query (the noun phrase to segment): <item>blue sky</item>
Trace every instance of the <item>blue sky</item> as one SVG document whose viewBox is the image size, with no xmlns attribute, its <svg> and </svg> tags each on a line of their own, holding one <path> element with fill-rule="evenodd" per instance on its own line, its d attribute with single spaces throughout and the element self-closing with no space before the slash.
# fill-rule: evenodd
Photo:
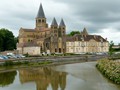
<svg viewBox="0 0 120 90">
<path fill-rule="evenodd" d="M 120 9 L 120 0 L 77 0 L 9 0 L 11 1 L 5 0 L 1 0 L 0 3 L 0 28 L 6 28 L 10 30 L 14 33 L 15 36 L 18 36 L 19 30 L 21 27 L 26 28 L 35 28 L 35 18 L 37 14 L 40 3 L 41 2 L 42 2 L 44 10 L 47 20 L 48 24 L 50 25 L 52 21 L 53 17 L 56 17 L 58 24 L 59 24 L 61 18 L 63 18 L 66 24 L 67 28 L 67 33 L 68 33 L 73 30 L 77 30 L 82 31 L 84 27 L 86 27 L 89 33 L 92 34 L 97 34 L 103 36 L 104 38 L 108 38 L 109 41 L 113 40 L 116 44 L 119 43 L 120 43 Z"/>
</svg>

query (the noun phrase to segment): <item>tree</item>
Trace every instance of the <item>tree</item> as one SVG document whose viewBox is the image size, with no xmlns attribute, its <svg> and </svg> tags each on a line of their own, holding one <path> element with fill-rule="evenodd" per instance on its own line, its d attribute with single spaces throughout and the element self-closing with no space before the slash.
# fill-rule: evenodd
<svg viewBox="0 0 120 90">
<path fill-rule="evenodd" d="M 1 32 L 0 33 L 0 51 L 3 51 L 3 36 Z"/>
<path fill-rule="evenodd" d="M 17 75 L 17 72 L 16 71 L 12 71 L 10 72 L 6 72 L 0 73 L 0 86 L 5 86 L 9 85 L 13 83 L 16 75 Z"/>
<path fill-rule="evenodd" d="M 15 37 L 14 40 L 14 49 L 16 49 L 16 45 L 18 42 L 18 37 Z"/>
<path fill-rule="evenodd" d="M 109 47 L 109 51 L 110 57 L 112 55 L 114 50 L 113 49 L 112 47 L 114 46 L 114 42 L 112 41 L 111 40 Z"/>
<path fill-rule="evenodd" d="M 120 43 L 118 45 L 120 50 Z"/>
<path fill-rule="evenodd" d="M 13 33 L 7 29 L 2 28 L 1 30 L 0 28 L 0 51 L 10 50 L 14 50 L 16 45 L 14 44 L 16 43 L 14 37 Z"/>
<path fill-rule="evenodd" d="M 80 34 L 80 32 L 78 31 L 73 31 L 69 33 L 68 36 L 74 36 L 76 34 Z"/>
</svg>

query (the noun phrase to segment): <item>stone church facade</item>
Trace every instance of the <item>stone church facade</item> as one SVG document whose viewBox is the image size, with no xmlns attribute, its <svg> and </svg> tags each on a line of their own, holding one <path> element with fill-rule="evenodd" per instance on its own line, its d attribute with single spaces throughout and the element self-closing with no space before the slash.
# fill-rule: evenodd
<svg viewBox="0 0 120 90">
<path fill-rule="evenodd" d="M 65 53 L 66 51 L 66 37 L 65 39 L 66 31 L 66 26 L 62 18 L 61 21 L 59 25 L 58 24 L 55 18 L 54 17 L 50 27 L 48 27 L 47 20 L 45 16 L 44 11 L 41 3 L 39 9 L 36 19 L 36 27 L 33 29 L 20 28 L 19 33 L 19 43 L 17 45 L 17 50 L 20 52 L 18 53 L 25 54 L 27 53 L 33 55 L 35 54 L 38 55 L 44 52 L 49 53 Z M 29 49 L 30 47 L 31 49 L 31 50 Z M 32 51 L 33 53 L 30 52 Z"/>
<path fill-rule="evenodd" d="M 53 18 L 53 20 L 50 26 L 51 27 L 48 27 L 47 20 L 45 16 L 44 11 L 41 3 L 40 5 L 36 19 L 36 27 L 33 29 L 20 28 L 19 33 L 19 43 L 17 45 L 17 49 L 21 54 L 25 54 L 27 53 L 31 55 L 39 55 L 44 52 L 45 53 L 49 54 L 54 53 L 73 53 L 77 54 L 84 53 L 94 53 L 105 52 L 105 53 L 109 51 L 109 42 L 105 39 L 99 35 L 89 35 L 86 29 L 84 27 L 84 29 L 79 35 L 77 34 L 73 36 L 67 36 L 66 33 L 66 26 L 62 18 L 59 26 L 55 18 Z"/>
</svg>

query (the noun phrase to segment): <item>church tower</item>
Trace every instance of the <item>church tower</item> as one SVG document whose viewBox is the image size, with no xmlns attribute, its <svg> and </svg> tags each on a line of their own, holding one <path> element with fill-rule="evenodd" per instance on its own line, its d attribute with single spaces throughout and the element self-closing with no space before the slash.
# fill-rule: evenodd
<svg viewBox="0 0 120 90">
<path fill-rule="evenodd" d="M 58 37 L 58 26 L 57 22 L 55 18 L 54 17 L 51 25 L 51 32 L 54 37 Z"/>
<path fill-rule="evenodd" d="M 51 52 L 54 53 L 58 52 L 58 42 L 57 44 L 58 40 L 58 26 L 57 22 L 55 18 L 54 17 L 51 25 Z"/>
<path fill-rule="evenodd" d="M 64 37 L 66 33 L 66 26 L 63 19 L 62 18 L 59 26 L 59 37 Z"/>
<path fill-rule="evenodd" d="M 61 19 L 61 21 L 59 25 L 58 38 L 58 43 L 59 53 L 63 52 L 64 54 L 66 51 L 66 35 L 65 37 L 66 33 L 66 26 L 63 19 Z"/>
<path fill-rule="evenodd" d="M 40 5 L 36 19 L 36 29 L 39 30 L 42 28 L 48 28 L 48 24 L 46 23 L 46 19 L 42 5 L 41 3 Z"/>
</svg>

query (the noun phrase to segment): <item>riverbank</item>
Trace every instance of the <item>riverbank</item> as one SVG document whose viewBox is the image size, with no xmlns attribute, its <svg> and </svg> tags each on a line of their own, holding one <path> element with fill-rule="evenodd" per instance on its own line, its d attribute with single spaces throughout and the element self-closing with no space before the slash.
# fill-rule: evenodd
<svg viewBox="0 0 120 90">
<path fill-rule="evenodd" d="M 112 81 L 117 84 L 120 84 L 120 61 L 119 60 L 113 61 L 115 60 L 109 60 L 105 59 L 103 60 L 99 60 L 96 66 L 101 73 L 106 77 Z"/>
<path fill-rule="evenodd" d="M 54 56 L 38 57 L 31 57 L 18 59 L 4 60 L 0 61 L 0 71 L 5 71 L 13 69 L 25 68 L 34 67 L 44 66 L 51 65 L 57 65 L 66 64 L 77 63 L 84 62 L 95 61 L 106 57 L 102 56 L 88 55 L 87 56 L 85 55 L 76 55 L 74 56 Z"/>
<path fill-rule="evenodd" d="M 13 63 L 12 61 L 13 64 L 11 65 L 4 66 L 0 66 L 0 73 L 5 72 L 13 71 L 21 69 L 29 68 L 40 67 L 44 67 L 55 66 L 68 64 L 81 63 L 88 62 L 84 60 L 70 60 L 68 61 L 57 61 L 59 62 L 49 61 L 37 62 L 31 63 L 33 62 L 27 62 L 19 63 L 21 62 L 17 63 L 19 62 L 15 63 L 16 62 Z M 89 60 L 89 62 L 90 62 L 90 61 Z M 91 60 L 91 62 L 92 62 L 92 61 Z M 11 63 L 11 62 L 10 62 L 10 63 Z"/>
</svg>

